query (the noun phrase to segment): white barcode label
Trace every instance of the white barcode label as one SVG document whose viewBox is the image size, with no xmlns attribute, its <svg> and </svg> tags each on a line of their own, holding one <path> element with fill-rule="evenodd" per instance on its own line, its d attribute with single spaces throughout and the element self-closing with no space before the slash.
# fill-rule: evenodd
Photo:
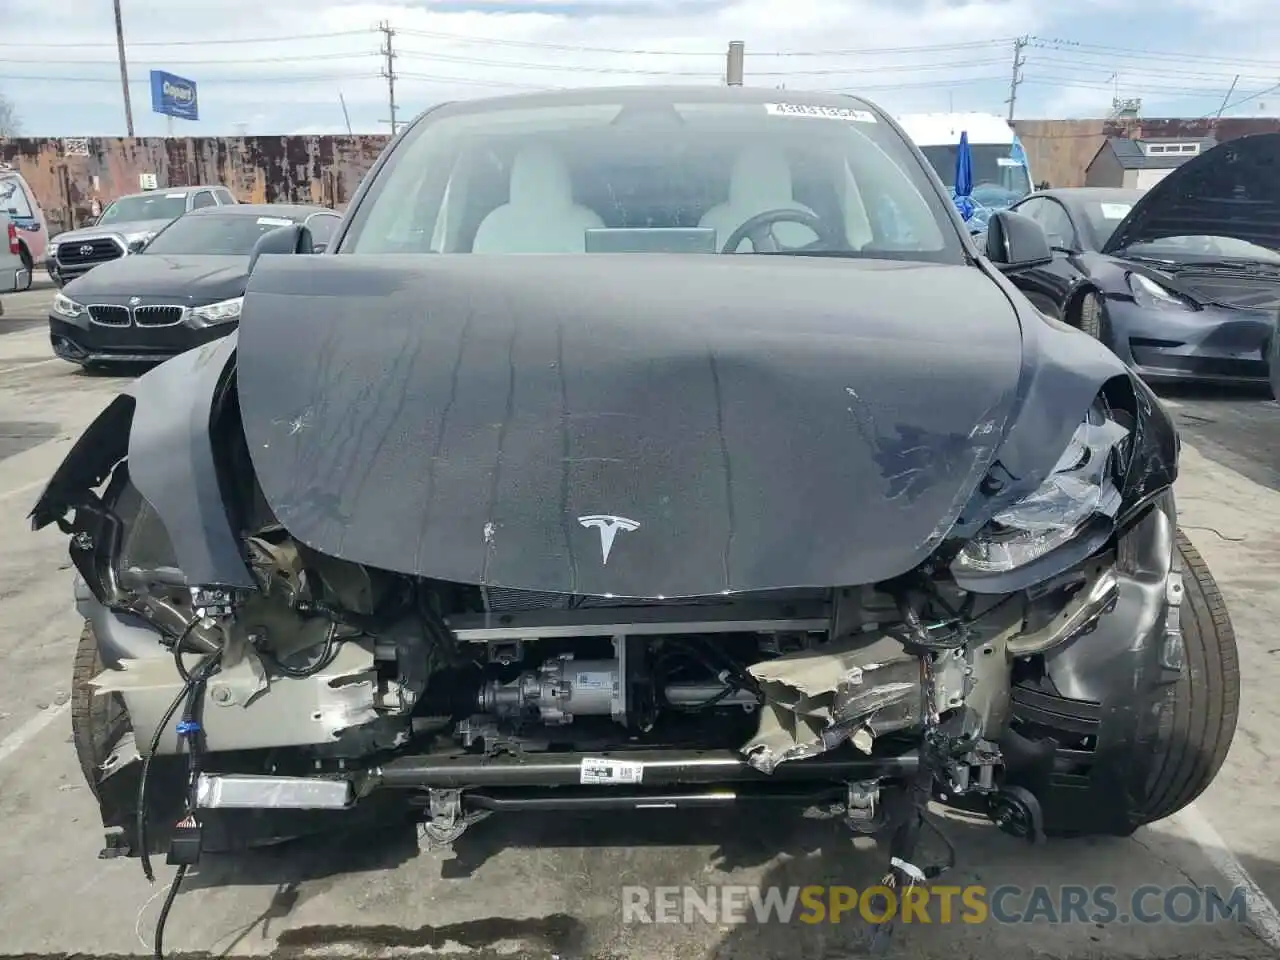
<svg viewBox="0 0 1280 960">
<path fill-rule="evenodd" d="M 638 784 L 642 782 L 643 764 L 639 762 L 601 758 L 584 758 L 580 764 L 580 784 Z"/>
<path fill-rule="evenodd" d="M 575 674 L 574 685 L 578 688 L 584 689 L 601 690 L 610 689 L 613 685 L 613 674 L 604 672 L 583 672 Z"/>
<path fill-rule="evenodd" d="M 767 114 L 781 116 L 806 117 L 872 123 L 876 122 L 875 117 L 871 112 L 851 108 L 822 105 L 787 103 L 767 103 L 765 106 Z"/>
</svg>

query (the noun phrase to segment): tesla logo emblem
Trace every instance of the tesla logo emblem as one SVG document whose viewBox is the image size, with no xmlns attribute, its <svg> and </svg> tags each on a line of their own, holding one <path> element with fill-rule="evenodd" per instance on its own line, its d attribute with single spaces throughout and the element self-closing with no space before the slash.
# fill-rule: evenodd
<svg viewBox="0 0 1280 960">
<path fill-rule="evenodd" d="M 129 299 L 128 303 L 132 306 L 137 306 L 141 301 L 141 297 L 135 296 Z"/>
<path fill-rule="evenodd" d="M 609 558 L 616 534 L 619 530 L 634 531 L 641 525 L 637 522 L 623 517 L 608 515 L 586 515 L 578 518 L 579 523 L 586 528 L 598 528 L 600 532 L 602 555 L 602 562 L 606 565 Z"/>
<path fill-rule="evenodd" d="M 90 244 L 85 244 L 79 247 L 79 253 L 83 256 L 90 256 L 94 251 L 94 247 Z"/>
</svg>

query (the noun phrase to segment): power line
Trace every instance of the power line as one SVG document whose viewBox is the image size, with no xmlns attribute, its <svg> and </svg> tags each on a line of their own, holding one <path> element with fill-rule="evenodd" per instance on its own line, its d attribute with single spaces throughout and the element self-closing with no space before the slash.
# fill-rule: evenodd
<svg viewBox="0 0 1280 960">
<path fill-rule="evenodd" d="M 530 61 L 500 60 L 428 52 L 422 50 L 401 48 L 398 53 L 400 57 L 507 69 L 637 76 L 696 78 L 702 79 L 721 78 L 721 73 L 713 71 L 648 69 L 639 67 L 595 66 L 576 63 L 554 63 Z M 751 75 L 761 77 L 832 76 L 900 70 L 910 71 L 959 68 L 994 65 L 1006 61 L 991 58 L 979 60 L 945 61 L 941 63 L 900 63 L 869 66 L 763 71 L 753 70 Z"/>
<path fill-rule="evenodd" d="M 1219 84 L 1228 82 L 1233 76 L 1238 76 L 1242 79 L 1252 79 L 1270 83 L 1274 75 L 1249 74 L 1229 69 L 1218 73 L 1187 70 L 1178 70 L 1140 64 L 1134 65 L 1124 61 L 1116 60 L 1102 61 L 1081 59 L 1077 57 L 1058 57 L 1037 54 L 1032 61 L 1033 65 L 1044 64 L 1059 65 L 1063 66 L 1093 68 L 1103 71 L 1114 72 L 1119 67 L 1121 73 L 1146 75 L 1161 77 L 1204 80 Z"/>
<path fill-rule="evenodd" d="M 175 60 L 154 60 L 148 59 L 137 61 L 150 65 L 167 66 L 256 65 L 262 63 L 263 57 L 249 59 Z M 382 51 L 335 53 L 326 53 L 322 55 L 324 60 L 344 60 L 368 58 L 382 56 Z M 48 57 L 32 59 L 0 57 L 0 65 L 48 64 Z M 317 59 L 316 53 L 306 56 L 270 57 L 270 63 L 313 62 Z M 116 60 L 88 60 L 76 59 L 75 66 L 90 66 L 116 64 Z"/>
<path fill-rule="evenodd" d="M 369 34 L 376 31 L 368 29 L 327 33 L 247 38 L 224 38 L 193 40 L 168 40 L 134 41 L 128 44 L 132 47 L 149 46 L 199 46 L 221 44 L 277 43 L 336 38 Z M 79 42 L 29 42 L 24 39 L 20 46 L 25 49 L 32 48 L 53 48 L 64 49 L 90 47 L 108 47 L 115 46 L 114 42 L 93 41 Z"/>
<path fill-rule="evenodd" d="M 701 50 L 683 50 L 610 47 L 500 38 L 491 38 L 435 31 L 401 29 L 400 33 L 406 36 L 443 40 L 463 44 L 585 53 L 632 56 L 723 57 L 723 51 Z M 917 45 L 895 47 L 813 50 L 746 51 L 746 56 L 763 57 L 784 57 L 863 56 L 892 53 L 933 52 L 1001 46 L 1013 39 L 1004 37 L 988 40 Z"/>
<path fill-rule="evenodd" d="M 382 74 L 334 74 L 287 76 L 208 77 L 200 79 L 200 84 L 249 83 L 277 83 L 328 82 L 342 80 L 380 79 Z M 0 81 L 11 82 L 37 82 L 41 83 L 62 82 L 93 83 L 117 83 L 117 78 L 103 77 L 33 75 L 0 75 Z M 130 80 L 130 86 L 147 85 L 150 81 L 135 78 Z"/>
<path fill-rule="evenodd" d="M 1216 57 L 1199 52 L 1195 53 L 1176 53 L 1168 51 L 1147 51 L 1128 48 L 1086 43 L 1059 39 L 1030 36 L 1031 45 L 1048 49 L 1052 48 L 1083 52 L 1091 52 L 1118 54 L 1128 59 L 1173 60 L 1184 62 L 1215 63 L 1251 65 L 1280 68 L 1280 61 L 1251 59 L 1234 57 Z"/>
<path fill-rule="evenodd" d="M 475 78 L 458 77 L 414 72 L 400 72 L 396 74 L 397 80 L 416 80 L 472 86 L 497 88 L 518 89 L 536 91 L 566 89 L 563 87 Z"/>
</svg>

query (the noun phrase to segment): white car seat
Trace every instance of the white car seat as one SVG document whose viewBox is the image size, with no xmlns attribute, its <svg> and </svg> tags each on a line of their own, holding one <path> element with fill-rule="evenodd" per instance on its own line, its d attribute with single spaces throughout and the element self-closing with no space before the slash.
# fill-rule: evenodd
<svg viewBox="0 0 1280 960">
<path fill-rule="evenodd" d="M 794 200 L 791 170 L 782 150 L 756 145 L 745 149 L 735 160 L 730 177 L 728 202 L 712 207 L 700 220 L 700 226 L 714 228 L 717 233 L 717 248 L 722 247 L 736 229 L 752 217 L 769 210 L 784 208 L 813 213 L 810 209 Z M 781 246 L 791 247 L 801 246 L 819 239 L 814 231 L 803 224 L 787 221 L 774 224 L 773 231 Z M 754 251 L 754 246 L 749 239 L 743 239 L 736 251 Z"/>
<path fill-rule="evenodd" d="M 527 147 L 518 153 L 512 165 L 508 202 L 489 213 L 481 222 L 472 245 L 473 253 L 585 253 L 585 229 L 604 227 L 604 221 L 591 208 L 574 203 L 569 168 L 553 150 L 541 146 Z"/>
</svg>

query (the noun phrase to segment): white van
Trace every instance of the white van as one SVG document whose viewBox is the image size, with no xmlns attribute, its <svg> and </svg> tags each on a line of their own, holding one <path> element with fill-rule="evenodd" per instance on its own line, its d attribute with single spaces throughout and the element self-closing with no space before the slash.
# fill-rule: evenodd
<svg viewBox="0 0 1280 960">
<path fill-rule="evenodd" d="M 1006 209 L 1032 191 L 1032 174 L 1025 155 L 1013 129 L 1005 118 L 994 114 L 974 113 L 929 113 L 901 115 L 896 120 L 925 156 L 946 186 L 954 190 L 957 153 L 961 134 L 967 133 L 972 162 L 973 198 L 977 204 L 990 210 Z"/>
</svg>

